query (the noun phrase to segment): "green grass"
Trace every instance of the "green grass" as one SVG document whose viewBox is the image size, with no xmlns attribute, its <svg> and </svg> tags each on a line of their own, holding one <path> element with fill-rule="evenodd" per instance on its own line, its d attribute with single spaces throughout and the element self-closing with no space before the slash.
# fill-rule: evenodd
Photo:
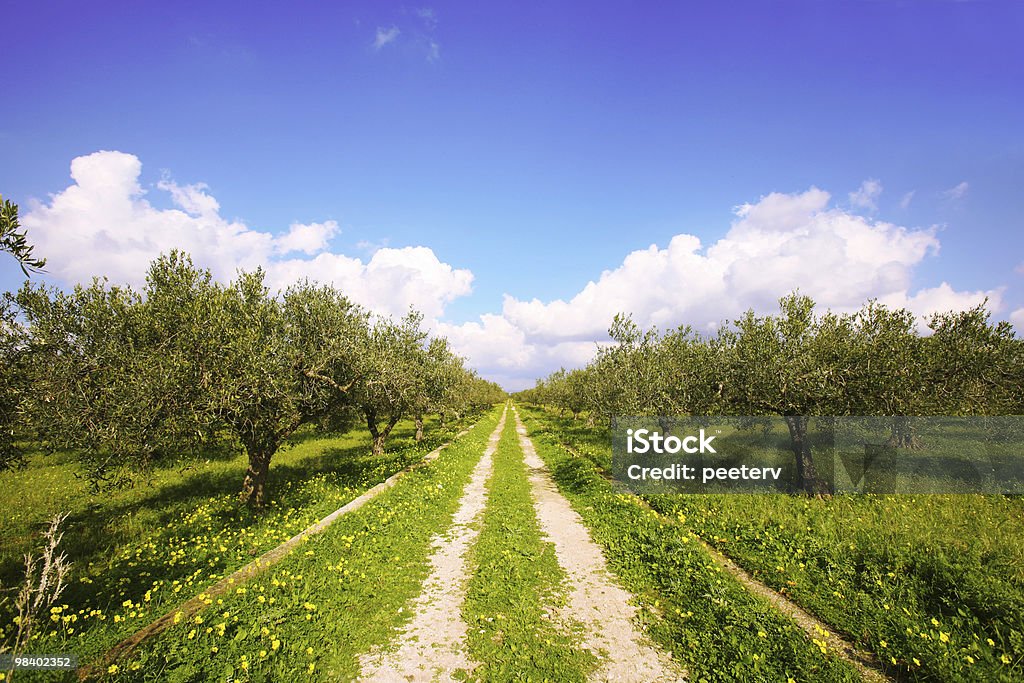
<svg viewBox="0 0 1024 683">
<path fill-rule="evenodd" d="M 564 605 L 564 573 L 558 565 L 553 545 L 542 538 L 534 510 L 526 468 L 516 432 L 514 416 L 510 410 L 494 459 L 494 471 L 488 486 L 488 501 L 481 532 L 472 552 L 471 565 L 475 567 L 462 615 L 469 627 L 469 646 L 472 657 L 482 663 L 473 673 L 473 678 L 490 681 L 585 681 L 587 672 L 596 664 L 596 657 L 579 647 L 579 641 L 554 624 L 552 609 Z"/>
<path fill-rule="evenodd" d="M 876 653 L 891 675 L 907 679 L 943 681 L 1024 680 L 1024 505 L 1020 498 L 974 495 L 931 495 L 909 496 L 846 495 L 823 499 L 784 495 L 664 495 L 645 498 L 661 513 L 673 517 L 754 575 L 838 629 L 863 648 Z M 602 468 L 610 466 L 610 442 L 606 432 L 548 416 L 561 438 Z"/>
<path fill-rule="evenodd" d="M 206 461 L 183 473 L 175 469 L 160 470 L 133 488 L 92 497 L 83 481 L 75 477 L 75 465 L 67 455 L 35 456 L 25 470 L 0 474 L 0 514 L 4 518 L 0 542 L 0 569 L 4 587 L 16 587 L 21 575 L 21 555 L 35 545 L 47 518 L 58 510 L 70 512 L 62 545 L 73 564 L 70 586 L 59 601 L 65 606 L 26 651 L 74 652 L 84 661 L 97 655 L 169 609 L 288 538 L 451 437 L 457 425 L 427 431 L 427 439 L 416 445 L 411 424 L 402 424 L 384 456 L 371 456 L 368 434 L 358 430 L 340 437 L 305 434 L 273 458 L 268 487 L 271 503 L 259 514 L 239 505 L 235 498 L 244 470 L 245 457 Z M 6 639 L 12 638 L 12 608 L 9 597 L 0 603 L 0 626 Z"/>
<path fill-rule="evenodd" d="M 1022 680 L 1021 658 L 1024 653 L 1024 597 L 1021 512 L 1019 501 L 984 496 L 840 496 L 827 500 L 774 496 L 720 496 L 693 500 L 676 496 L 651 499 L 651 503 L 662 512 L 683 517 L 689 526 L 771 587 L 778 589 L 879 656 L 893 674 L 908 673 L 921 680 L 964 681 L 987 680 Z"/>
<path fill-rule="evenodd" d="M 616 493 L 592 460 L 570 455 L 559 443 L 566 438 L 557 421 L 536 411 L 522 410 L 539 455 L 545 460 L 561 490 L 584 520 L 621 584 L 638 598 L 648 634 L 688 669 L 692 681 L 854 681 L 860 678 L 850 666 L 811 642 L 795 624 L 775 611 L 766 601 L 752 595 L 715 563 L 685 529 L 643 507 L 634 495 Z"/>
<path fill-rule="evenodd" d="M 311 538 L 269 571 L 213 603 L 195 619 L 184 619 L 119 665 L 115 680 L 177 682 L 233 679 L 237 681 L 274 681 L 303 679 L 331 681 L 355 679 L 359 671 L 358 654 L 387 643 L 394 630 L 410 618 L 408 602 L 418 594 L 429 570 L 432 537 L 448 528 L 465 484 L 499 418 L 495 410 L 429 465 L 415 470 L 361 509 L 343 517 L 320 535 Z"/>
</svg>

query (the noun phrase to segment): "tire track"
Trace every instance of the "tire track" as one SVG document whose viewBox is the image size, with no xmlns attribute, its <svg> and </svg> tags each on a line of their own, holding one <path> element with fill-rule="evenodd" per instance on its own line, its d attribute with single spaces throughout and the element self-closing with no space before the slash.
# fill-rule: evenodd
<svg viewBox="0 0 1024 683">
<path fill-rule="evenodd" d="M 591 680 L 642 683 L 686 680 L 686 675 L 672 661 L 668 654 L 652 645 L 634 625 L 635 607 L 631 602 L 632 596 L 616 584 L 607 570 L 604 558 L 599 547 L 591 538 L 582 520 L 558 490 L 542 460 L 538 456 L 518 413 L 514 411 L 519 440 L 528 469 L 536 513 L 543 532 L 554 546 L 558 561 L 566 573 L 569 583 L 568 603 L 561 616 L 570 623 L 574 621 L 584 625 L 583 644 L 601 658 L 602 664 Z"/>
</svg>

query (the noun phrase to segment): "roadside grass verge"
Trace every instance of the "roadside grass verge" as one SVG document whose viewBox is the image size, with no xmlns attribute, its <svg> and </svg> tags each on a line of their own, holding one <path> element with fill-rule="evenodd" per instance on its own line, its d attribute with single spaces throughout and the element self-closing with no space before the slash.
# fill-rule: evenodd
<svg viewBox="0 0 1024 683">
<path fill-rule="evenodd" d="M 1024 583 L 1022 579 L 1024 531 L 1019 501 L 973 495 L 949 496 L 839 496 L 826 500 L 772 496 L 719 496 L 693 500 L 683 496 L 650 497 L 651 506 L 679 519 L 767 585 L 771 586 L 878 654 L 889 674 L 908 675 L 917 680 L 958 681 L 1024 681 Z"/>
<path fill-rule="evenodd" d="M 15 588 L 20 580 L 21 554 L 29 550 L 47 517 L 57 510 L 70 511 L 61 547 L 74 563 L 70 583 L 48 625 L 29 645 L 28 652 L 75 652 L 83 661 L 92 658 L 203 588 L 269 550 L 453 436 L 456 425 L 430 431 L 422 443 L 415 444 L 413 426 L 405 423 L 385 454 L 373 457 L 368 434 L 360 429 L 341 436 L 302 435 L 293 446 L 275 455 L 267 490 L 272 497 L 265 510 L 257 513 L 237 503 L 236 494 L 245 466 L 244 456 L 203 462 L 183 473 L 174 468 L 155 471 L 149 482 L 98 496 L 90 495 L 84 482 L 75 477 L 75 465 L 66 455 L 36 456 L 27 469 L 0 475 L 0 514 L 4 514 L 0 539 L 0 574 L 4 588 Z M 13 638 L 12 609 L 9 596 L 0 600 L 0 637 Z"/>
<path fill-rule="evenodd" d="M 514 415 L 510 412 L 493 458 L 494 470 L 488 485 L 488 500 L 481 531 L 469 559 L 474 569 L 462 615 L 469 628 L 469 647 L 472 658 L 482 663 L 469 676 L 474 680 L 499 681 L 585 681 L 587 673 L 597 664 L 594 655 L 579 647 L 579 639 L 564 630 L 556 616 L 558 608 L 564 605 L 564 573 L 558 564 L 553 545 L 542 537 L 534 509 L 527 472 L 517 435 Z"/>
<path fill-rule="evenodd" d="M 497 423 L 500 411 L 494 410 L 430 464 L 408 473 L 393 487 L 300 546 L 271 569 L 223 597 L 210 600 L 207 609 L 175 625 L 149 643 L 140 646 L 129 661 L 119 663 L 109 676 L 111 680 L 174 682 L 220 680 L 248 681 L 317 680 L 332 681 L 356 679 L 360 672 L 358 655 L 388 643 L 397 628 L 411 618 L 406 605 L 418 594 L 429 571 L 432 536 L 447 529 L 469 477 Z"/>
<path fill-rule="evenodd" d="M 683 524 L 761 581 L 827 622 L 858 645 L 877 654 L 888 675 L 915 680 L 944 681 L 1024 681 L 1024 502 L 1020 498 L 978 495 L 843 495 L 820 499 L 774 494 L 770 495 L 686 495 L 645 497 L 652 507 Z M 610 469 L 610 441 L 605 429 L 587 427 L 548 414 L 544 418 L 554 426 L 561 438 L 602 468 Z"/>
<path fill-rule="evenodd" d="M 539 455 L 544 459 L 560 489 L 587 524 L 595 541 L 603 548 L 610 568 L 623 586 L 637 597 L 641 616 L 649 636 L 686 666 L 693 681 L 859 681 L 856 671 L 821 645 L 809 641 L 802 630 L 762 599 L 747 592 L 735 579 L 723 571 L 683 528 L 659 518 L 632 495 L 616 493 L 592 460 L 572 456 L 559 444 L 564 438 L 557 425 L 538 410 L 520 409 Z"/>
</svg>

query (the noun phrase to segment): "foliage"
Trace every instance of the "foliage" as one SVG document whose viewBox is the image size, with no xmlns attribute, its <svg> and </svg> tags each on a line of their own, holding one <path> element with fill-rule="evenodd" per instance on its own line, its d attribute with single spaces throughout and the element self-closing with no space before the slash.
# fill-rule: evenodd
<svg viewBox="0 0 1024 683">
<path fill-rule="evenodd" d="M 47 260 L 33 257 L 34 247 L 28 243 L 26 231 L 20 229 L 18 214 L 18 206 L 0 196 L 0 251 L 9 253 L 16 259 L 26 277 L 32 272 L 41 272 Z"/>
<path fill-rule="evenodd" d="M 244 447 L 249 459 L 239 498 L 259 508 L 266 503 L 265 484 L 273 456 L 296 429 L 309 422 L 335 431 L 350 428 L 358 411 L 374 435 L 373 451 L 380 455 L 396 423 L 406 415 L 453 410 L 460 389 L 478 383 L 441 339 L 427 343 L 421 315 L 413 311 L 397 324 L 386 317 L 370 322 L 369 314 L 332 287 L 301 281 L 278 296 L 266 289 L 262 270 L 240 274 L 228 285 L 215 282 L 208 271 L 197 268 L 186 254 L 173 252 L 152 262 L 142 294 L 98 280 L 69 292 L 27 283 L 15 298 L 26 327 L 4 324 L 0 352 L 27 357 L 26 393 L 0 404 L 2 412 L 22 408 L 48 449 L 70 449 L 79 455 L 87 476 L 97 487 L 127 485 L 157 462 L 186 460 L 215 447 Z M 479 411 L 487 406 L 477 400 L 453 412 Z"/>
<path fill-rule="evenodd" d="M 643 331 L 628 317 L 617 316 L 609 331 L 613 344 L 600 350 L 588 367 L 570 372 L 560 370 L 516 397 L 524 401 L 587 414 L 590 418 L 637 415 L 784 415 L 803 491 L 815 494 L 828 492 L 817 476 L 813 455 L 806 438 L 806 416 L 893 415 L 893 439 L 907 446 L 915 442 L 901 415 L 1021 414 L 1024 408 L 1024 340 L 1017 338 L 1008 322 L 992 323 L 990 313 L 984 305 L 962 312 L 939 313 L 928 320 L 931 334 L 920 335 L 913 314 L 871 301 L 855 313 L 816 313 L 813 300 L 795 293 L 781 299 L 777 314 L 758 315 L 751 311 L 704 337 L 685 327 L 662 333 L 655 329 Z"/>
<path fill-rule="evenodd" d="M 20 435 L 18 431 L 20 422 L 22 398 L 28 388 L 25 370 L 26 350 L 25 330 L 16 319 L 11 301 L 7 294 L 0 298 L 0 471 L 21 466 L 24 462 L 24 450 L 18 443 Z"/>
<path fill-rule="evenodd" d="M 411 311 L 398 323 L 385 319 L 377 319 L 364 336 L 356 362 L 356 374 L 358 378 L 354 387 L 354 401 L 363 414 L 372 437 L 374 452 L 379 453 L 383 451 L 385 441 L 400 418 L 413 410 L 419 398 L 425 394 L 423 383 L 425 379 L 423 345 L 427 334 L 421 329 L 422 315 Z"/>
</svg>

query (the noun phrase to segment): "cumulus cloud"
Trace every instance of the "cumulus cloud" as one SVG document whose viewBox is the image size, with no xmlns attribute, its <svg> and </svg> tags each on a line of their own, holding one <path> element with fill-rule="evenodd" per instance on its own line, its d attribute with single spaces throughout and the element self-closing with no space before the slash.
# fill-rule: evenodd
<svg viewBox="0 0 1024 683">
<path fill-rule="evenodd" d="M 852 206 L 873 210 L 877 210 L 877 205 L 876 201 L 882 190 L 882 186 L 880 181 L 876 179 L 869 179 L 864 181 L 856 191 L 849 193 L 849 200 Z"/>
<path fill-rule="evenodd" d="M 967 181 L 963 181 L 954 187 L 947 190 L 943 193 L 946 198 L 953 200 L 959 200 L 965 198 L 969 189 L 969 185 Z"/>
<path fill-rule="evenodd" d="M 328 240 L 339 231 L 339 225 L 334 221 L 325 221 L 327 222 L 306 224 L 292 223 L 287 234 L 276 238 L 275 243 L 278 250 L 281 254 L 299 251 L 311 255 L 326 249 Z"/>
<path fill-rule="evenodd" d="M 851 312 L 873 297 L 890 306 L 905 306 L 919 315 L 970 308 L 987 298 L 992 309 L 1000 310 L 1002 290 L 959 291 L 946 282 L 914 286 L 915 269 L 941 247 L 934 228 L 911 228 L 860 215 L 853 209 L 836 208 L 828 192 L 814 187 L 799 193 L 773 193 L 737 207 L 725 235 L 705 244 L 695 235 L 680 232 L 663 245 L 654 244 L 626 255 L 619 266 L 601 273 L 567 300 L 524 300 L 506 294 L 501 309 L 460 325 L 442 320 L 448 303 L 472 292 L 473 274 L 443 262 L 428 246 L 378 246 L 361 258 L 332 251 L 329 242 L 341 231 L 335 221 L 296 223 L 275 234 L 223 217 L 219 203 L 204 183 L 180 184 L 165 175 L 150 192 L 171 202 L 170 209 L 154 207 L 140 183 L 141 163 L 133 154 L 99 152 L 74 159 L 70 167 L 73 183 L 44 202 L 30 202 L 21 216 L 52 276 L 68 283 L 83 282 L 100 273 L 115 282 L 142 285 L 147 266 L 157 255 L 175 248 L 185 250 L 222 280 L 231 279 L 239 269 L 265 268 L 269 285 L 277 290 L 303 278 L 336 284 L 354 300 L 378 312 L 401 315 L 411 306 L 423 312 L 435 333 L 449 336 L 455 349 L 487 377 L 515 390 L 561 366 L 577 367 L 586 363 L 607 340 L 606 329 L 617 312 L 631 313 L 639 325 L 665 328 L 686 324 L 707 333 L 751 307 L 760 312 L 775 311 L 778 298 L 795 289 L 813 297 L 821 308 Z M 1018 330 L 1024 329 L 1024 308 L 1009 315 Z"/>
<path fill-rule="evenodd" d="M 378 312 L 401 315 L 412 305 L 429 317 L 441 317 L 447 302 L 470 293 L 473 273 L 441 262 L 429 247 L 379 248 L 368 261 L 328 251 L 329 240 L 340 231 L 336 221 L 291 225 L 284 234 L 274 235 L 222 217 L 219 204 L 204 184 L 179 185 L 166 176 L 155 187 L 168 195 L 175 208 L 161 209 L 152 206 L 139 182 L 142 162 L 134 155 L 113 151 L 103 151 L 74 159 L 71 166 L 72 185 L 50 197 L 47 203 L 32 202 L 22 217 L 22 224 L 30 231 L 40 253 L 47 254 L 47 271 L 67 283 L 84 282 L 101 273 L 114 282 L 142 286 L 148 264 L 160 254 L 177 248 L 185 251 L 222 281 L 232 278 L 239 269 L 265 268 L 269 287 L 279 290 L 303 278 L 335 284 L 356 301 Z"/>
<path fill-rule="evenodd" d="M 899 205 L 901 209 L 905 209 L 909 208 L 915 194 L 915 190 L 911 190 L 903 195 L 900 201 Z"/>
<path fill-rule="evenodd" d="M 778 298 L 796 289 L 814 298 L 822 310 L 854 311 L 871 297 L 893 306 L 905 306 L 919 314 L 972 307 L 986 298 L 998 309 L 1001 291 L 957 291 L 948 284 L 913 290 L 913 270 L 927 257 L 939 251 L 935 228 L 914 229 L 868 218 L 830 205 L 829 193 L 814 187 L 797 194 L 773 193 L 734 209 L 734 218 L 725 236 L 705 246 L 697 236 L 676 234 L 666 246 L 653 245 L 630 253 L 617 268 L 603 272 L 569 300 L 522 300 L 506 295 L 501 313 L 447 331 L 457 349 L 487 373 L 515 378 L 509 388 L 518 388 L 562 365 L 572 367 L 585 363 L 604 339 L 613 316 L 621 312 L 631 313 L 638 324 L 664 328 L 687 324 L 704 333 L 752 308 L 762 313 L 776 310 Z"/>
<path fill-rule="evenodd" d="M 1003 287 L 990 290 L 956 291 L 946 281 L 935 287 L 920 289 L 912 295 L 906 292 L 895 292 L 879 297 L 880 302 L 891 307 L 905 308 L 914 312 L 922 318 L 918 329 L 923 332 L 927 329 L 924 320 L 933 314 L 954 311 L 966 310 L 978 305 L 987 299 L 990 307 L 998 310 L 1001 306 Z"/>
<path fill-rule="evenodd" d="M 1024 307 L 1012 311 L 1009 317 L 1009 321 L 1014 325 L 1017 335 L 1024 338 Z"/>
<path fill-rule="evenodd" d="M 473 277 L 469 270 L 457 269 L 439 260 L 430 248 L 422 246 L 378 249 L 366 264 L 360 259 L 338 254 L 324 252 L 311 259 L 294 259 L 272 263 L 268 270 L 268 281 L 279 288 L 303 278 L 335 284 L 352 299 L 377 311 L 397 316 L 406 313 L 411 306 L 430 319 L 436 319 L 443 315 L 445 305 L 455 299 L 470 293 Z"/>
<path fill-rule="evenodd" d="M 385 46 L 393 42 L 397 39 L 401 32 L 397 26 L 392 26 L 387 28 L 379 27 L 376 30 L 375 36 L 373 44 L 374 49 L 379 50 Z"/>
</svg>

